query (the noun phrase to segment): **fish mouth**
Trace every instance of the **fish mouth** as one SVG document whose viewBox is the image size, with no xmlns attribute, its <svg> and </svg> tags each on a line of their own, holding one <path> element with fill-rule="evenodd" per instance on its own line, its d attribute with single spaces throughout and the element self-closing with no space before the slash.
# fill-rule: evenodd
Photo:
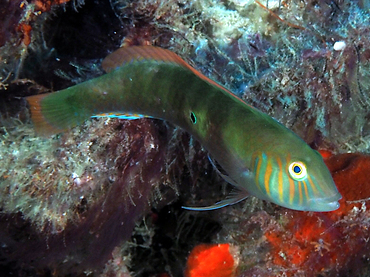
<svg viewBox="0 0 370 277">
<path fill-rule="evenodd" d="M 309 206 L 310 207 L 309 209 L 310 211 L 321 212 L 328 212 L 336 210 L 340 207 L 340 205 L 338 201 L 342 198 L 340 194 L 333 197 L 317 199 L 310 201 Z"/>
<path fill-rule="evenodd" d="M 332 202 L 327 203 L 324 205 L 325 209 L 325 210 L 324 209 L 324 207 L 321 211 L 331 211 L 337 210 L 340 206 L 339 202 L 338 201 L 334 201 Z"/>
</svg>

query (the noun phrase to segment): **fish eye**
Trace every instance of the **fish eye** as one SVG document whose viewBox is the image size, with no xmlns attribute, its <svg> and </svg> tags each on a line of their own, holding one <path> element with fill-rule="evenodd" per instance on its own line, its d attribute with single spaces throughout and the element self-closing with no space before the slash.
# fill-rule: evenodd
<svg viewBox="0 0 370 277">
<path fill-rule="evenodd" d="M 301 162 L 292 162 L 289 166 L 289 173 L 294 180 L 299 181 L 303 180 L 307 175 L 307 170 L 305 165 Z"/>
<path fill-rule="evenodd" d="M 195 116 L 194 112 L 191 112 L 190 115 L 190 119 L 193 124 L 196 124 L 197 120 L 196 116 Z"/>
</svg>

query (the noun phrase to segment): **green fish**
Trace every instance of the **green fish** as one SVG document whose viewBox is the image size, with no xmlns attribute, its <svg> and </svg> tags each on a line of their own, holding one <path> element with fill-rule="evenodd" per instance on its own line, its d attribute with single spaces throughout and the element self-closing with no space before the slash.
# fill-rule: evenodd
<svg viewBox="0 0 370 277">
<path fill-rule="evenodd" d="M 166 120 L 184 129 L 197 139 L 227 174 L 220 174 L 235 187 L 237 191 L 225 199 L 209 207 L 184 207 L 193 210 L 211 210 L 236 203 L 251 195 L 290 209 L 306 211 L 332 211 L 338 208 L 341 197 L 327 168 L 320 154 L 311 148 L 299 137 L 274 119 L 249 105 L 219 84 L 200 73 L 171 51 L 152 46 L 122 47 L 106 57 L 101 65 L 107 73 L 99 77 L 56 92 L 27 97 L 33 122 L 37 131 L 41 134 L 50 134 L 62 132 L 95 116 L 107 116 L 132 119 L 142 117 L 151 117 Z"/>
</svg>

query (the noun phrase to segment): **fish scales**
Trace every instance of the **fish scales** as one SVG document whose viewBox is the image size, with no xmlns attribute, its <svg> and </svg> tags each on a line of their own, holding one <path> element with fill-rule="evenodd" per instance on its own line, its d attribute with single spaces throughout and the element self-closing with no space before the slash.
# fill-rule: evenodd
<svg viewBox="0 0 370 277">
<path fill-rule="evenodd" d="M 105 114 L 139 114 L 168 121 L 184 129 L 196 138 L 228 174 L 222 176 L 238 188 L 238 193 L 210 207 L 186 208 L 197 210 L 207 210 L 226 206 L 240 201 L 249 194 L 291 209 L 317 211 L 330 211 L 339 208 L 338 201 L 341 197 L 320 155 L 290 130 L 267 115 L 247 104 L 222 86 L 197 71 L 171 51 L 150 46 L 122 48 L 111 54 L 103 61 L 103 66 L 108 73 L 96 78 L 63 90 L 47 94 L 28 97 L 32 118 L 38 132 L 44 134 L 62 132 L 83 122 L 93 116 Z"/>
</svg>

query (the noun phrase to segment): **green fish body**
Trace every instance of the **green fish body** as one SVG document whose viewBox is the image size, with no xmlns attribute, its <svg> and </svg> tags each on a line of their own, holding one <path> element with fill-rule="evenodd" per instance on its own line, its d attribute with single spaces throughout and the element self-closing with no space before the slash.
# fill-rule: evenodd
<svg viewBox="0 0 370 277">
<path fill-rule="evenodd" d="M 184 129 L 197 139 L 226 172 L 225 179 L 237 187 L 240 193 L 213 206 L 202 208 L 188 208 L 198 210 L 212 209 L 235 203 L 243 199 L 249 194 L 291 209 L 310 211 L 332 211 L 339 207 L 338 201 L 341 197 L 320 154 L 311 148 L 301 139 L 291 131 L 267 115 L 250 106 L 223 87 L 200 73 L 171 51 L 151 46 L 121 48 L 109 55 L 103 62 L 103 67 L 108 73 L 99 77 L 54 93 L 28 97 L 33 122 L 38 132 L 46 134 L 62 132 L 83 122 L 93 116 L 107 116 L 126 117 L 121 114 L 128 114 L 134 117 L 147 116 L 166 120 Z"/>
</svg>

